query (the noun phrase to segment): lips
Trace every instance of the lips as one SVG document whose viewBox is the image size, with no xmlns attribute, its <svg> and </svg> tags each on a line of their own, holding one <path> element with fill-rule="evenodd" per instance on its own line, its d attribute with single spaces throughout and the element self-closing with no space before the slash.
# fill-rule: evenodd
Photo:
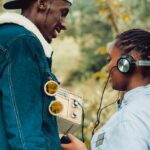
<svg viewBox="0 0 150 150">
<path fill-rule="evenodd" d="M 109 78 L 109 83 L 113 82 L 112 81 L 112 78 Z"/>
<path fill-rule="evenodd" d="M 55 29 L 53 32 L 53 36 L 51 37 L 56 38 L 58 33 L 57 32 Z"/>
<path fill-rule="evenodd" d="M 56 38 L 59 33 L 60 33 L 61 29 L 57 27 L 53 30 L 53 32 L 52 37 L 55 38 Z"/>
<path fill-rule="evenodd" d="M 59 33 L 60 33 L 61 29 L 59 26 L 56 26 L 55 30 Z"/>
</svg>

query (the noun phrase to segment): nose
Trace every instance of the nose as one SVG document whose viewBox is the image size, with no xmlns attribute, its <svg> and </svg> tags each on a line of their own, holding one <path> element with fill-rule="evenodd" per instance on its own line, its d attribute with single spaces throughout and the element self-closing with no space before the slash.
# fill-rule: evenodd
<svg viewBox="0 0 150 150">
<path fill-rule="evenodd" d="M 63 19 L 62 18 L 60 25 L 60 26 L 62 30 L 66 30 L 67 28 L 67 24 L 65 20 Z"/>
</svg>

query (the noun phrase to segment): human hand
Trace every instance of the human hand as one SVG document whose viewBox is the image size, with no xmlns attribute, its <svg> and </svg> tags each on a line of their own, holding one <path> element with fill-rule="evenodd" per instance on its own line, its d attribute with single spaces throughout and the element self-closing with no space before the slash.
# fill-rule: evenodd
<svg viewBox="0 0 150 150">
<path fill-rule="evenodd" d="M 62 144 L 62 150 L 87 150 L 87 149 L 84 143 L 83 143 L 75 137 L 73 135 L 69 134 L 68 133 L 69 140 L 70 138 L 71 143 L 67 144 Z"/>
</svg>

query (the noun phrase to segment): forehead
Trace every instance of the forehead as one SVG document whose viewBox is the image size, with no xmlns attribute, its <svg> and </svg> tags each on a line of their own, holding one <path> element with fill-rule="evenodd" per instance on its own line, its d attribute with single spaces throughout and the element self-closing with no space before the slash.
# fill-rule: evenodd
<svg viewBox="0 0 150 150">
<path fill-rule="evenodd" d="M 111 45 L 110 46 L 107 50 L 108 54 L 111 58 L 117 58 L 123 54 L 121 49 L 117 48 L 114 44 L 114 43 Z"/>
<path fill-rule="evenodd" d="M 109 42 L 107 45 L 107 53 L 110 54 L 113 49 L 115 46 L 114 46 L 116 41 L 111 41 L 113 42 Z"/>
</svg>

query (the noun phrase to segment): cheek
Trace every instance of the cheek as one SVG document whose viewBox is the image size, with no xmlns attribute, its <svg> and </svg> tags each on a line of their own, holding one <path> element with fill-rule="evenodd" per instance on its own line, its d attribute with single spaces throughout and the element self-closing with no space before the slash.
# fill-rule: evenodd
<svg viewBox="0 0 150 150">
<path fill-rule="evenodd" d="M 111 80 L 112 88 L 116 90 L 122 91 L 126 90 L 128 83 L 128 77 L 120 72 L 121 71 L 118 71 L 117 67 L 112 74 L 111 76 Z"/>
<path fill-rule="evenodd" d="M 53 15 L 53 19 L 52 17 L 53 21 L 50 21 L 52 22 L 50 23 L 57 24 L 60 22 L 61 18 L 61 14 L 59 13 L 54 13 Z M 50 17 L 51 17 L 51 16 L 50 15 Z"/>
<path fill-rule="evenodd" d="M 51 13 L 53 14 L 49 14 L 49 17 L 48 15 L 45 21 L 45 25 L 48 30 L 53 30 L 57 25 L 60 20 L 60 17 L 58 13 Z"/>
</svg>

